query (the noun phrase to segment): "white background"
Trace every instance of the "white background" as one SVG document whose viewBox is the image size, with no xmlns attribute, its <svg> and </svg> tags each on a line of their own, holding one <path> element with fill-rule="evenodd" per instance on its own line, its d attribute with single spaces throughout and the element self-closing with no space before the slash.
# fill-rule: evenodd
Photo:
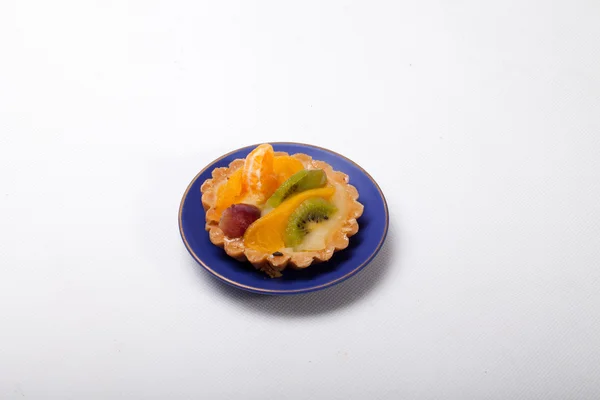
<svg viewBox="0 0 600 400">
<path fill-rule="evenodd" d="M 0 4 L 0 399 L 592 399 L 600 397 L 600 1 L 299 1 L 53 1 L 3 0 Z M 197 266 L 180 241 L 177 223 L 178 204 L 188 183 L 208 162 L 235 148 L 263 141 L 300 141 L 330 148 L 353 159 L 373 175 L 387 196 L 392 220 L 384 250 L 368 268 L 348 282 L 322 292 L 286 298 L 250 295 L 219 283 Z"/>
</svg>

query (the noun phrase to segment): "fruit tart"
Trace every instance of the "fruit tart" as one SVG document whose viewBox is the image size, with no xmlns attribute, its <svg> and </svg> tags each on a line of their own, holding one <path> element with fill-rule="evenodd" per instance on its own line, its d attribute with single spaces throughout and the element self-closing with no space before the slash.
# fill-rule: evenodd
<svg viewBox="0 0 600 400">
<path fill-rule="evenodd" d="M 359 231 L 357 220 L 363 213 L 363 205 L 358 202 L 358 190 L 348 183 L 349 179 L 346 174 L 335 170 L 326 162 L 315 160 L 305 154 L 289 154 L 282 152 L 275 152 L 270 144 L 261 144 L 250 152 L 246 159 L 236 159 L 226 167 L 213 170 L 211 179 L 207 179 L 201 186 L 203 208 L 206 213 L 206 229 L 213 244 L 223 248 L 228 255 L 240 261 L 248 261 L 255 267 L 272 277 L 280 277 L 286 267 L 301 269 L 330 259 L 336 251 L 344 249 L 348 246 L 350 237 Z"/>
</svg>

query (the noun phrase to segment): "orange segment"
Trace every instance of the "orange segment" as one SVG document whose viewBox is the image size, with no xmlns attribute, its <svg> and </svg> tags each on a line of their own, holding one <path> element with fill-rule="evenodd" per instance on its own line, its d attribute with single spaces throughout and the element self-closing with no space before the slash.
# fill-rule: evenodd
<svg viewBox="0 0 600 400">
<path fill-rule="evenodd" d="M 288 220 L 293 211 L 306 199 L 314 197 L 320 197 L 328 199 L 335 193 L 336 189 L 333 187 L 325 187 L 323 188 L 313 189 L 301 192 L 286 200 L 280 205 L 268 214 L 260 218 L 248 227 L 244 235 L 244 245 L 249 248 L 269 253 L 278 251 L 285 247 L 283 238 Z"/>
<path fill-rule="evenodd" d="M 242 191 L 259 201 L 269 197 L 276 188 L 277 182 L 273 172 L 274 154 L 272 146 L 268 144 L 262 144 L 253 150 L 246 158 L 242 174 Z"/>
<path fill-rule="evenodd" d="M 293 157 L 289 156 L 275 156 L 274 159 L 273 166 L 274 172 L 277 178 L 277 188 L 290 177 L 297 172 L 305 168 L 300 161 Z"/>
<path fill-rule="evenodd" d="M 225 182 L 218 187 L 217 192 L 217 198 L 215 206 L 215 210 L 217 214 L 217 218 L 220 218 L 222 212 L 230 206 L 236 203 L 240 200 L 242 192 L 242 170 L 241 168 L 232 173 L 227 182 Z"/>
</svg>

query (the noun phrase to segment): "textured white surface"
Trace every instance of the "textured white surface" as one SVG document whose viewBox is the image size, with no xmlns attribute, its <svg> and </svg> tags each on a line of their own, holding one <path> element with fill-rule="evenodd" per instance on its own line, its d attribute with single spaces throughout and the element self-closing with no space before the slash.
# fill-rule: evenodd
<svg viewBox="0 0 600 400">
<path fill-rule="evenodd" d="M 305 1 L 301 2 L 2 0 L 0 12 L 0 399 L 57 399 L 598 399 L 600 392 L 600 1 Z M 270 140 L 310 142 L 342 153 L 365 167 L 382 186 L 391 208 L 391 230 L 385 247 L 374 263 L 352 280 L 324 292 L 287 298 L 253 296 L 222 286 L 196 265 L 180 241 L 177 225 L 179 199 L 192 177 L 216 156 L 243 145 Z"/>
</svg>

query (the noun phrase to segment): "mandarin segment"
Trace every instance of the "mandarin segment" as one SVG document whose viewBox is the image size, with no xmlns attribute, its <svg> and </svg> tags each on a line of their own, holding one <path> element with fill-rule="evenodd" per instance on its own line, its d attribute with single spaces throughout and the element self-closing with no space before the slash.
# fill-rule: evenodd
<svg viewBox="0 0 600 400">
<path fill-rule="evenodd" d="M 259 202 L 267 198 L 273 193 L 277 186 L 277 180 L 274 174 L 273 166 L 274 160 L 274 152 L 271 144 L 262 144 L 253 150 L 246 158 L 243 169 L 242 176 L 242 192 Z"/>
<path fill-rule="evenodd" d="M 218 220 L 223 211 L 240 200 L 242 193 L 242 169 L 238 169 L 230 176 L 228 180 L 219 186 L 217 190 L 217 197 L 214 209 Z"/>
<path fill-rule="evenodd" d="M 277 178 L 277 183 L 279 187 L 282 184 L 294 174 L 305 168 L 303 165 L 298 159 L 287 155 L 282 156 L 275 156 L 273 166 L 275 174 Z"/>
</svg>

